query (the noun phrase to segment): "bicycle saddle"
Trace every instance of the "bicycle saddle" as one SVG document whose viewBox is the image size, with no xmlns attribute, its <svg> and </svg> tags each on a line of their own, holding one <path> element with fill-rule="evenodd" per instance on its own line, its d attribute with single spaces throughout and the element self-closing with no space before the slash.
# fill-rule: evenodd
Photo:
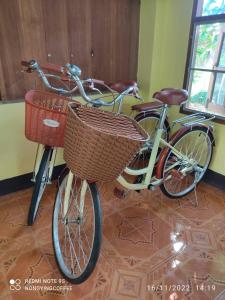
<svg viewBox="0 0 225 300">
<path fill-rule="evenodd" d="M 164 104 L 160 101 L 153 101 L 155 102 L 150 102 L 138 104 L 133 105 L 131 108 L 133 110 L 140 111 L 138 112 L 143 112 L 153 110 L 159 109 L 159 108 L 163 107 Z"/>
<path fill-rule="evenodd" d="M 113 90 L 119 92 L 117 93 L 121 93 L 130 87 L 132 87 L 137 88 L 137 84 L 136 81 L 132 80 L 127 80 L 129 81 L 116 81 L 118 82 L 108 84 L 109 87 Z"/>
<path fill-rule="evenodd" d="M 187 91 L 183 89 L 166 88 L 156 92 L 153 94 L 153 98 L 157 99 L 164 103 L 168 105 L 180 105 L 188 99 L 188 93 Z"/>
<path fill-rule="evenodd" d="M 169 88 L 165 88 L 161 90 L 154 93 L 152 97 L 160 101 L 156 101 L 138 104 L 132 106 L 132 110 L 136 110 L 141 112 L 159 109 L 160 108 L 165 104 L 172 105 L 180 105 L 180 104 L 188 99 L 188 93 L 186 90 L 180 89 Z"/>
</svg>

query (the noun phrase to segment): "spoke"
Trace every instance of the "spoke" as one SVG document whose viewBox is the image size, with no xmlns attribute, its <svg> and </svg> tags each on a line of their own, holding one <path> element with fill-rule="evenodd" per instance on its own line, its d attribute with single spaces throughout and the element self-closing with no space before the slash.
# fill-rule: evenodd
<svg viewBox="0 0 225 300">
<path fill-rule="evenodd" d="M 70 242 L 69 244 L 70 252 L 71 264 L 72 274 L 75 274 L 75 267 L 72 254 L 72 246 Z M 69 230 L 68 233 L 69 235 Z M 67 226 L 66 227 L 67 229 Z M 69 237 L 70 239 L 70 236 Z"/>
<path fill-rule="evenodd" d="M 201 148 L 204 149 L 203 144 L 199 145 L 199 146 L 196 152 L 192 158 L 193 159 L 196 161 L 200 150 Z"/>
<path fill-rule="evenodd" d="M 85 266 L 86 264 L 85 257 L 88 258 L 83 249 L 81 244 L 82 244 L 81 240 L 80 239 L 80 225 L 78 225 L 78 230 L 76 230 L 76 234 L 73 229 L 74 228 L 71 228 L 73 226 L 70 227 L 74 235 L 75 235 L 74 238 L 74 242 L 76 242 L 77 239 L 80 247 L 79 247 L 79 252 L 78 257 L 80 257 L 80 248 L 81 247 L 82 254 L 84 263 Z M 77 234 L 78 235 L 78 239 L 77 238 Z"/>
<path fill-rule="evenodd" d="M 198 142 L 200 141 L 196 138 L 195 137 L 195 142 L 193 148 L 193 149 L 190 155 L 191 157 L 192 158 L 193 158 L 193 154 L 194 154 L 197 143 Z"/>
<path fill-rule="evenodd" d="M 184 142 L 183 144 L 181 140 L 181 143 L 179 144 L 181 144 L 179 152 L 180 152 L 184 155 L 185 155 L 184 150 Z M 178 148 L 180 147 L 176 147 Z M 178 150 L 179 149 L 177 149 L 177 150 Z"/>
<path fill-rule="evenodd" d="M 185 152 L 186 157 L 187 156 L 188 150 L 188 143 L 186 141 L 185 146 L 186 144 L 185 150 L 186 148 Z"/>
<path fill-rule="evenodd" d="M 84 265 L 86 265 L 85 256 L 88 262 L 88 258 L 84 251 L 84 250 L 81 244 L 82 244 L 82 240 L 80 238 L 80 225 L 78 225 L 79 231 L 79 235 L 78 242 L 80 247 L 79 250 L 81 248 L 82 253 L 84 262 Z"/>
<path fill-rule="evenodd" d="M 68 235 L 70 242 L 71 249 L 73 250 L 74 255 L 77 262 L 77 264 L 79 268 L 81 273 L 82 273 L 82 272 L 79 261 L 77 257 L 76 252 L 74 248 L 74 246 L 70 235 L 69 228 L 70 227 L 66 226 L 68 234 Z"/>
<path fill-rule="evenodd" d="M 78 256 L 80 259 L 80 240 L 79 242 L 80 237 L 80 233 L 79 230 L 80 232 L 79 225 L 77 225 L 78 239 L 78 245 L 79 243 L 78 250 Z M 74 239 L 74 242 L 76 242 L 76 239 Z M 84 263 L 84 265 L 85 265 L 85 264 Z"/>
<path fill-rule="evenodd" d="M 193 133 L 187 135 L 183 138 L 178 141 L 174 147 L 181 153 L 185 154 L 188 159 L 187 161 L 174 161 L 174 160 L 171 154 L 168 158 L 164 168 L 164 177 L 171 174 L 172 176 L 171 180 L 165 181 L 164 185 L 167 186 L 167 191 L 174 195 L 179 194 L 183 192 L 188 191 L 198 179 L 205 170 L 209 153 L 209 144 L 207 138 L 208 136 L 203 132 L 198 132 L 197 136 Z M 176 178 L 176 174 L 172 175 L 171 171 L 172 170 L 182 171 L 183 169 L 191 167 L 187 162 L 191 159 L 198 164 L 199 168 L 194 169 L 193 171 L 189 171 L 181 178 Z"/>
<path fill-rule="evenodd" d="M 71 188 L 71 193 L 72 195 L 70 197 L 70 201 L 68 209 L 64 218 L 66 218 L 69 214 L 71 210 L 73 207 L 73 199 L 75 204 L 75 205 L 78 211 L 80 212 L 79 208 L 77 204 L 76 198 L 77 198 L 74 193 L 74 185 L 72 189 Z M 78 193 L 76 193 L 78 197 L 80 191 L 80 189 Z"/>
<path fill-rule="evenodd" d="M 89 249 L 91 250 L 91 247 L 88 240 L 86 233 L 82 227 L 81 229 L 83 232 L 85 236 Z"/>
<path fill-rule="evenodd" d="M 179 183 L 180 183 L 178 179 L 174 185 L 173 190 L 174 194 L 175 193 Z"/>
<path fill-rule="evenodd" d="M 196 160 L 199 153 L 199 151 L 201 151 L 201 155 L 199 156 L 201 156 L 204 150 L 204 141 L 206 141 L 206 135 L 204 139 L 204 135 L 200 134 L 203 138 L 202 142 L 199 142 L 199 147 L 196 152 L 193 158 L 195 160 Z M 201 138 L 200 139 L 201 141 Z"/>
<path fill-rule="evenodd" d="M 202 155 L 203 155 L 204 150 L 205 150 L 203 146 L 201 148 L 200 158 L 199 159 L 199 163 L 200 163 Z M 203 143 L 205 140 L 208 146 L 208 143 L 206 139 L 207 139 L 207 135 L 204 140 L 203 139 Z M 196 156 L 194 159 L 196 160 Z M 207 153 L 208 155 L 208 150 Z"/>
<path fill-rule="evenodd" d="M 85 236 L 86 241 L 90 250 L 91 250 L 91 246 L 90 245 L 86 234 L 83 228 L 78 225 L 78 229 L 79 235 L 80 237 L 80 229 L 82 230 Z M 74 240 L 76 241 L 77 236 L 77 232 L 75 233 L 73 229 L 71 229 L 75 235 L 75 236 Z M 83 249 L 83 247 L 81 250 L 84 257 L 85 254 L 86 258 L 88 258 L 88 257 L 85 253 Z M 78 244 L 80 245 L 79 239 L 80 240 L 78 236 Z M 85 263 L 85 260 L 84 261 Z"/>
</svg>

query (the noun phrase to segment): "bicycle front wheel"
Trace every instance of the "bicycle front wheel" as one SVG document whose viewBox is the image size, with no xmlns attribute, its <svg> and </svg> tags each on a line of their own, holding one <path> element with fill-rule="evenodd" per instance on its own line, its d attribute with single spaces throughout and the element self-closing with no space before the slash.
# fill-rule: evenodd
<svg viewBox="0 0 225 300">
<path fill-rule="evenodd" d="M 60 270 L 65 279 L 74 284 L 79 284 L 85 281 L 90 276 L 94 269 L 99 256 L 102 234 L 102 226 L 100 202 L 97 187 L 95 183 L 89 183 L 85 180 L 80 179 L 74 175 L 68 198 L 66 196 L 66 187 L 69 176 L 67 175 L 63 180 L 60 185 L 57 193 L 54 207 L 52 232 L 53 238 L 53 246 L 57 263 Z"/>
<path fill-rule="evenodd" d="M 177 150 L 184 156 L 183 159 L 177 157 L 172 150 L 166 149 L 167 153 L 161 166 L 160 172 L 163 179 L 163 183 L 160 187 L 163 193 L 170 198 L 179 198 L 184 196 L 193 190 L 197 184 L 201 181 L 210 163 L 212 156 L 214 139 L 210 130 L 206 127 L 198 125 L 188 129 L 174 139 L 171 144 Z"/>
<path fill-rule="evenodd" d="M 31 200 L 31 202 L 28 215 L 28 225 L 33 225 L 37 215 L 40 202 L 42 197 L 47 183 L 49 178 L 48 179 L 49 169 L 49 164 L 50 162 L 53 149 L 51 148 L 45 148 L 40 165 L 38 172 L 35 179 L 35 183 Z"/>
</svg>

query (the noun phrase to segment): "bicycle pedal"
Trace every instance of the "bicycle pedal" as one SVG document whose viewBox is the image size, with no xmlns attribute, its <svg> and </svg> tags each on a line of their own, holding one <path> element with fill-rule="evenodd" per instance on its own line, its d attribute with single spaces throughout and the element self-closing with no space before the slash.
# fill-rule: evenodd
<svg viewBox="0 0 225 300">
<path fill-rule="evenodd" d="M 151 184 L 148 185 L 148 190 L 154 191 L 156 188 L 157 187 Z"/>
</svg>

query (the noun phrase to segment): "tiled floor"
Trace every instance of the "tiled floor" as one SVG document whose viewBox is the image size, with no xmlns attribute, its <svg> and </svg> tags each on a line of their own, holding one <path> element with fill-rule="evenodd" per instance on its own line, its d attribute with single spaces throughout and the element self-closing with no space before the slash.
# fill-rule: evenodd
<svg viewBox="0 0 225 300">
<path fill-rule="evenodd" d="M 155 191 L 131 192 L 124 198 L 117 198 L 114 194 L 114 184 L 101 186 L 101 194 L 103 210 L 104 224 L 103 228 L 104 234 L 101 255 L 96 269 L 88 281 L 78 286 L 72 286 L 70 291 L 69 283 L 59 283 L 62 278 L 57 269 L 54 259 L 51 241 L 51 214 L 55 191 L 55 186 L 49 187 L 42 203 L 39 216 L 33 228 L 26 226 L 27 211 L 31 195 L 31 189 L 1 197 L 0 205 L 0 299 L 9 300 L 71 299 L 94 300 L 131 300 L 135 299 L 146 300 L 167 300 L 171 299 L 186 300 L 225 300 L 225 193 L 205 184 L 201 184 L 198 188 L 199 207 L 194 207 L 191 203 L 194 199 L 194 193 L 180 201 L 172 201 L 164 196 L 159 189 Z M 55 280 L 55 283 L 47 284 L 62 289 L 55 291 L 29 291 L 25 289 L 46 285 L 43 280 Z M 29 280 L 36 279 L 42 283 L 25 283 Z M 10 285 L 9 280 L 18 280 Z"/>
</svg>

